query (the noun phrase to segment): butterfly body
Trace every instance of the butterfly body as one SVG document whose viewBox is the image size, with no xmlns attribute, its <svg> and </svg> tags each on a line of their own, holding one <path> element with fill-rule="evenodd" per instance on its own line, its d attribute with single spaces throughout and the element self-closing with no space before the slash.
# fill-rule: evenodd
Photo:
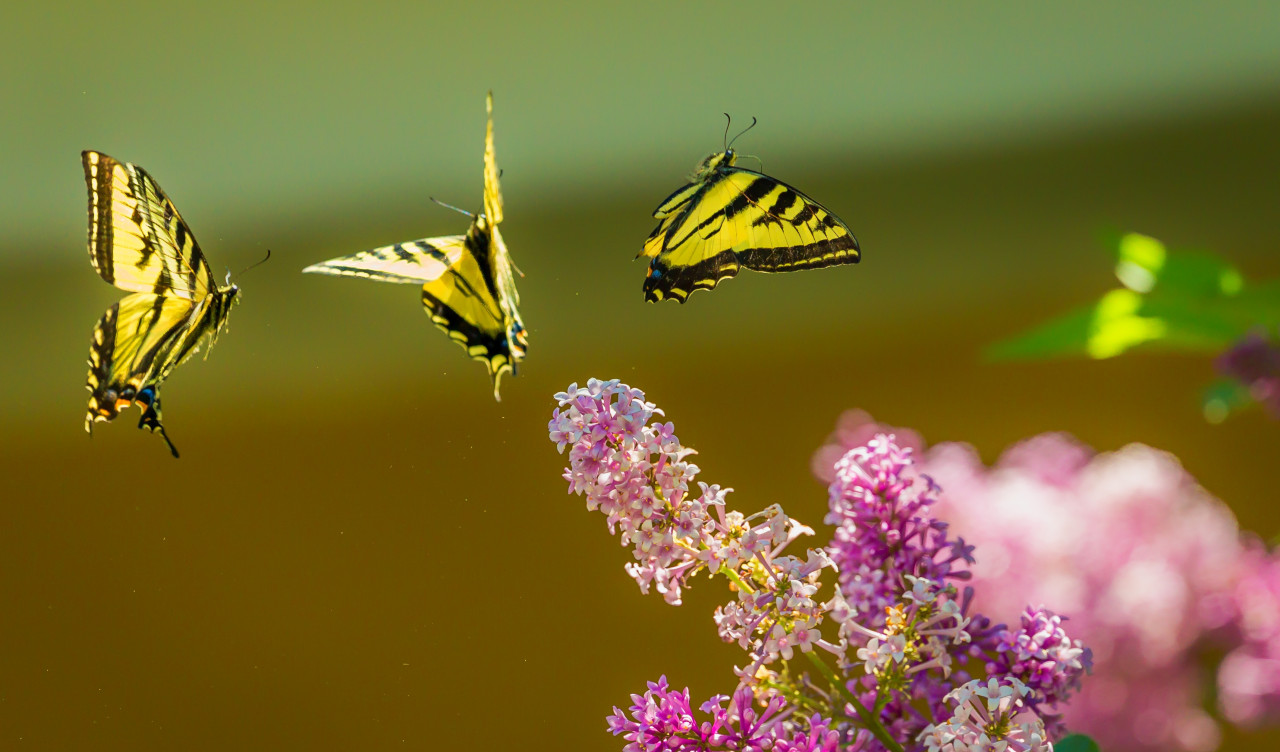
<svg viewBox="0 0 1280 752">
<path fill-rule="evenodd" d="M 363 251 L 309 266 L 303 272 L 358 277 L 393 283 L 422 284 L 421 301 L 432 321 L 474 359 L 483 362 L 493 382 L 495 400 L 499 398 L 500 376 L 513 372 L 525 355 L 528 344 L 527 331 L 518 312 L 519 297 L 514 280 L 516 270 L 498 226 L 504 215 L 493 143 L 492 93 L 487 100 L 489 119 L 486 133 L 484 211 L 473 217 L 466 234 L 422 239 Z"/>
<path fill-rule="evenodd" d="M 157 183 L 141 168 L 94 151 L 84 151 L 82 157 L 89 194 L 89 254 L 94 267 L 105 281 L 132 293 L 108 308 L 93 330 L 86 387 L 90 392 L 85 429 L 91 432 L 94 421 L 112 421 L 122 410 L 136 403 L 144 411 L 138 426 L 160 434 L 176 458 L 179 454 L 161 424 L 159 387 L 175 368 L 193 354 L 207 338 L 211 347 L 238 297 L 237 286 L 215 284 L 208 264 L 190 231 Z"/>
<path fill-rule="evenodd" d="M 646 300 L 654 302 L 670 298 L 683 303 L 695 289 L 713 289 L 722 280 L 737 275 L 741 267 L 764 272 L 781 272 L 859 262 L 859 244 L 849 228 L 830 211 L 790 185 L 762 173 L 737 167 L 735 150 L 729 148 L 704 159 L 695 170 L 688 184 L 669 195 L 652 214 L 659 221 L 639 255 L 651 259 L 643 287 Z"/>
</svg>

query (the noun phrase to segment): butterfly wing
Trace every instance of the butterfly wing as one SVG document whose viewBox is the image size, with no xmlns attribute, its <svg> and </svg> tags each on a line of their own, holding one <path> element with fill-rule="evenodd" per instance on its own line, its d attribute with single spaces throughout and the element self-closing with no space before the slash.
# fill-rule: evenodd
<svg viewBox="0 0 1280 752">
<path fill-rule="evenodd" d="M 214 287 L 210 269 L 192 233 L 157 183 L 141 167 L 119 161 L 97 151 L 83 151 L 82 158 L 89 197 L 89 254 L 94 267 L 105 280 L 124 290 L 198 300 Z"/>
<path fill-rule="evenodd" d="M 108 308 L 93 331 L 86 387 L 90 392 L 85 429 L 91 432 L 93 421 L 112 421 L 121 410 L 135 403 L 143 406 L 144 414 L 139 426 L 161 433 L 176 457 L 177 453 L 160 423 L 158 386 L 173 368 L 195 345 L 190 335 L 198 334 L 198 325 L 208 308 L 207 303 L 196 303 L 182 298 L 135 292 Z"/>
<path fill-rule="evenodd" d="M 499 399 L 500 377 L 506 373 L 513 373 L 516 363 L 524 357 L 527 347 L 527 334 L 513 303 L 504 306 L 503 297 L 494 275 L 492 234 L 479 227 L 477 222 L 466 235 L 448 274 L 424 285 L 422 293 L 423 304 L 434 323 L 452 339 L 460 344 L 471 358 L 483 362 L 493 381 L 495 399 Z"/>
<path fill-rule="evenodd" d="M 484 212 L 490 223 L 495 226 L 503 221 L 503 203 L 499 182 L 500 174 L 496 162 L 494 143 L 493 118 L 493 96 L 491 90 L 486 98 L 487 122 L 484 161 Z"/>
<path fill-rule="evenodd" d="M 503 219 L 503 201 L 499 185 L 500 171 L 496 163 L 493 128 L 493 96 L 490 90 L 486 102 L 488 115 L 484 161 L 484 217 L 477 221 L 476 227 L 487 234 L 489 253 L 500 304 L 506 316 L 519 320 L 517 309 L 519 296 L 514 283 L 514 275 L 517 271 L 498 228 Z"/>
<path fill-rule="evenodd" d="M 654 213 L 662 221 L 648 239 L 641 254 L 652 258 L 644 286 L 647 301 L 673 298 L 683 303 L 694 289 L 713 289 L 720 281 L 736 275 L 741 267 L 770 273 L 858 262 L 860 255 L 857 241 L 846 225 L 820 204 L 787 184 L 757 172 L 724 166 L 700 183 L 693 183 L 675 192 Z"/>
<path fill-rule="evenodd" d="M 493 380 L 495 399 L 500 399 L 499 388 L 501 375 L 514 372 L 515 364 L 524 357 L 528 338 L 517 308 L 519 299 L 514 282 L 514 267 L 498 227 L 504 214 L 493 137 L 493 95 L 489 92 L 486 102 L 488 116 L 484 158 L 484 213 L 475 217 L 466 235 L 432 238 L 365 251 L 309 266 L 303 272 L 362 277 L 386 282 L 423 284 L 422 303 L 435 325 L 462 346 L 471 358 L 482 361 Z"/>
<path fill-rule="evenodd" d="M 305 268 L 304 272 L 367 278 L 385 282 L 423 284 L 422 299 L 426 311 L 436 325 L 465 349 L 470 357 L 484 362 L 494 381 L 496 397 L 500 375 L 512 371 L 514 362 L 521 358 L 526 341 L 521 323 L 504 312 L 491 270 L 490 234 L 478 227 L 476 223 L 467 235 L 439 237 L 388 246 L 333 259 Z"/>
<path fill-rule="evenodd" d="M 459 235 L 425 239 L 381 247 L 333 259 L 307 267 L 303 272 L 342 276 L 353 276 L 393 283 L 422 284 L 436 280 L 446 273 L 462 254 L 464 246 L 464 236 Z"/>
<path fill-rule="evenodd" d="M 438 303 L 432 319 L 463 344 L 471 357 L 484 361 L 494 381 L 494 396 L 499 399 L 499 380 L 503 373 L 514 372 L 515 364 L 524 357 L 527 346 L 527 333 L 518 311 L 519 295 L 514 281 L 517 271 L 497 225 L 503 220 L 503 201 L 500 188 L 500 171 L 496 163 L 493 123 L 493 96 L 491 90 L 486 98 L 487 121 L 484 161 L 484 214 L 475 220 L 466 238 L 467 255 L 476 262 L 478 272 L 482 272 L 496 310 L 482 297 L 460 296 L 463 285 L 476 290 L 475 275 L 464 269 L 466 263 L 454 267 L 460 282 L 450 293 L 461 307 L 472 309 L 473 316 L 462 316 L 461 309 Z M 428 290 L 424 290 L 424 304 L 431 297 L 441 300 Z"/>
</svg>

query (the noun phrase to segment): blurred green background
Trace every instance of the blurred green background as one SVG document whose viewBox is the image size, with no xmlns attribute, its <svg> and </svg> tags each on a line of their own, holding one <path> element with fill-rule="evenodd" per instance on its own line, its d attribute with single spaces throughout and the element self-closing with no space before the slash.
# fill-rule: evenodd
<svg viewBox="0 0 1280 752">
<path fill-rule="evenodd" d="M 295 1 L 276 3 L 11 4 L 2 9 L 0 175 L 0 422 L 0 749 L 598 749 L 618 749 L 603 716 L 662 672 L 701 696 L 730 690 L 738 648 L 718 643 L 709 612 L 727 596 L 719 583 L 699 583 L 678 610 L 638 593 L 621 568 L 628 555 L 558 478 L 562 461 L 544 435 L 554 392 L 591 376 L 620 378 L 649 392 L 699 454 L 704 480 L 736 487 L 735 505 L 750 512 L 776 501 L 813 526 L 821 523 L 826 493 L 809 475 L 809 458 L 844 409 L 857 406 L 933 440 L 972 441 L 989 461 L 1010 443 L 1045 430 L 1067 430 L 1102 450 L 1139 440 L 1172 451 L 1254 531 L 1280 531 L 1276 462 L 1280 429 L 1256 411 L 1210 427 L 1198 407 L 1213 366 L 1204 358 L 1140 355 L 1102 362 L 985 364 L 980 349 L 1115 286 L 1099 231 L 1115 227 L 1221 253 L 1252 278 L 1280 275 L 1280 6 L 1271 3 L 905 4 L 861 8 L 845 2 L 605 5 L 371 3 L 331 10 Z M 240 278 L 243 301 L 211 358 L 182 366 L 165 386 L 166 423 L 184 458 L 176 462 L 132 417 L 83 433 L 85 359 L 91 326 L 120 293 L 98 279 L 85 259 L 85 193 L 78 152 L 88 147 L 143 165 L 166 187 L 217 270 L 242 268 L 272 249 L 272 261 Z M 861 265 L 792 275 L 743 275 L 683 306 L 643 304 L 637 249 L 654 224 L 648 215 L 704 154 L 720 147 L 724 112 L 761 121 L 737 146 L 841 215 L 863 242 Z M 504 233 L 519 266 L 531 354 L 496 405 L 482 369 L 430 325 L 412 288 L 299 275 L 302 266 L 365 247 L 464 230 L 466 221 L 427 198 L 479 208 L 485 90 L 495 90 L 497 147 L 508 208 Z M 1226 748 L 1273 749 L 1280 735 L 1230 735 Z"/>
</svg>

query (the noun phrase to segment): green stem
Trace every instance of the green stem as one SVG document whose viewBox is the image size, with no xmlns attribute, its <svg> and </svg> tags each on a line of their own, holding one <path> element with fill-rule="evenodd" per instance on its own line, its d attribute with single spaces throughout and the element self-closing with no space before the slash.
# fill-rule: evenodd
<svg viewBox="0 0 1280 752">
<path fill-rule="evenodd" d="M 904 752 L 903 746 L 892 738 L 876 716 L 871 713 L 852 692 L 850 692 L 845 684 L 825 662 L 820 656 L 816 655 L 813 650 L 803 653 L 825 678 L 840 692 L 841 696 L 853 706 L 864 723 L 865 727 L 878 739 L 885 748 L 891 752 Z"/>
<path fill-rule="evenodd" d="M 740 576 L 737 572 L 726 565 L 722 565 L 719 571 L 729 579 L 743 592 L 748 594 L 755 593 L 754 588 L 750 587 L 746 582 L 742 580 Z"/>
</svg>

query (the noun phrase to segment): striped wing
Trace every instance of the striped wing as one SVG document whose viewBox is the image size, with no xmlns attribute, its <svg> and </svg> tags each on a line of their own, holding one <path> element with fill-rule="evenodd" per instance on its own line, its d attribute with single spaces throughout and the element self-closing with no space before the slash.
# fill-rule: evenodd
<svg viewBox="0 0 1280 752">
<path fill-rule="evenodd" d="M 303 272 L 332 275 L 361 277 L 385 282 L 398 283 L 421 284 L 437 280 L 453 266 L 464 253 L 465 236 L 459 235 L 419 240 L 377 248 L 333 259 L 307 267 Z"/>
<path fill-rule="evenodd" d="M 766 272 L 781 272 L 858 262 L 860 255 L 857 241 L 846 225 L 821 205 L 794 188 L 762 173 L 724 166 L 703 182 L 690 184 L 672 194 L 653 214 L 661 221 L 647 241 L 641 255 L 652 258 L 644 284 L 645 299 L 651 302 L 671 298 L 684 302 L 695 289 L 712 289 L 722 280 L 736 275 L 741 267 Z"/>
<path fill-rule="evenodd" d="M 95 151 L 83 151 L 82 158 L 89 197 L 89 220 L 88 243 L 91 262 L 102 278 L 122 289 L 139 293 L 152 293 L 198 301 L 213 288 L 211 271 L 190 230 L 159 186 L 142 168 Z"/>
<path fill-rule="evenodd" d="M 487 263 L 492 273 L 498 295 L 498 301 L 505 315 L 519 322 L 519 315 L 516 309 L 519 303 L 519 295 L 514 284 L 514 274 L 519 272 L 512 261 L 498 227 L 503 219 L 503 202 L 499 181 L 501 173 L 496 163 L 493 124 L 493 96 L 490 90 L 486 102 L 488 116 L 484 160 L 484 216 L 473 225 L 471 232 L 479 231 L 486 234 L 489 259 Z"/>
<path fill-rule="evenodd" d="M 488 118 L 487 123 L 484 162 L 484 212 L 491 224 L 495 226 L 503 221 L 503 202 L 500 190 L 499 179 L 500 173 L 496 163 L 494 144 L 493 121 L 493 96 L 490 90 L 486 100 L 486 105 Z"/>
<path fill-rule="evenodd" d="M 496 398 L 501 375 L 513 371 L 514 364 L 523 357 L 527 340 L 513 304 L 509 315 L 504 308 L 502 295 L 497 291 L 490 254 L 492 233 L 480 227 L 479 217 L 467 235 L 440 237 L 387 246 L 334 259 L 305 268 L 304 272 L 367 278 L 385 282 L 422 284 L 423 305 L 434 323 L 462 346 L 472 358 L 484 362 L 494 381 Z"/>
<path fill-rule="evenodd" d="M 496 265 L 501 273 L 505 251 L 504 245 L 495 265 L 494 255 L 501 238 L 492 225 L 487 232 L 476 222 L 465 237 L 465 251 L 450 269 L 450 273 L 424 285 L 422 293 L 423 304 L 435 324 L 463 347 L 471 358 L 483 362 L 493 381 L 495 399 L 499 399 L 500 377 L 506 373 L 514 373 L 516 364 L 524 357 L 527 349 L 527 335 L 514 302 L 502 292 L 494 275 Z M 505 276 L 511 277 L 507 266 Z"/>
<path fill-rule="evenodd" d="M 198 326 L 209 306 L 181 298 L 135 292 L 107 309 L 93 331 L 86 388 L 91 392 L 86 419 L 86 430 L 92 432 L 93 421 L 112 421 L 121 410 L 135 403 L 143 407 L 144 413 L 139 425 L 162 434 L 176 458 L 177 453 L 160 423 L 158 387 L 175 365 L 191 350 L 198 339 Z"/>
<path fill-rule="evenodd" d="M 365 251 L 307 267 L 304 272 L 360 277 L 395 283 L 422 283 L 422 303 L 434 323 L 464 348 L 469 356 L 484 363 L 493 381 L 495 399 L 499 399 L 500 376 L 514 372 L 516 363 L 524 357 L 527 347 L 527 335 L 517 308 L 519 299 L 514 282 L 514 267 L 498 227 L 504 214 L 494 147 L 493 122 L 493 95 L 490 91 L 486 99 L 487 119 L 484 160 L 484 212 L 474 219 L 466 235 L 432 238 Z"/>
</svg>

